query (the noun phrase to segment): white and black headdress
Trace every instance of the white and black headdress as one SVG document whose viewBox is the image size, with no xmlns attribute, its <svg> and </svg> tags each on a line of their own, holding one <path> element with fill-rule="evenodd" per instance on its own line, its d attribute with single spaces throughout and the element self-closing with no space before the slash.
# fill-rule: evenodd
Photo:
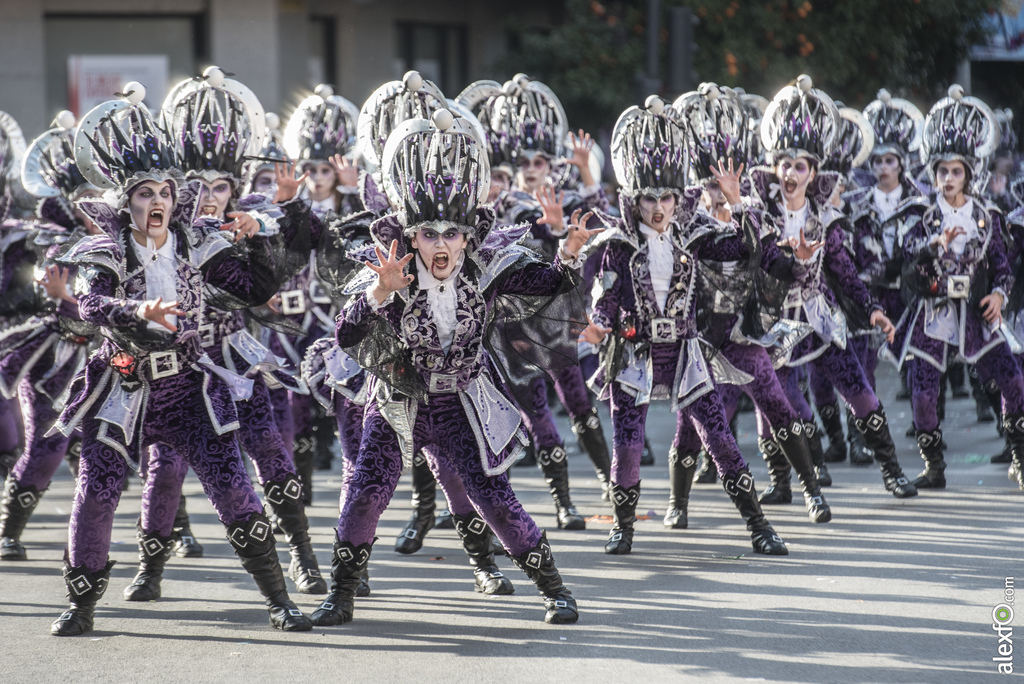
<svg viewBox="0 0 1024 684">
<path fill-rule="evenodd" d="M 353 159 L 356 154 L 357 126 L 359 111 L 355 104 L 345 98 L 335 94 L 331 86 L 322 83 L 315 89 L 314 93 L 302 101 L 289 119 L 284 131 L 283 142 L 285 150 L 291 158 L 300 161 L 326 161 L 335 154 Z"/>
<path fill-rule="evenodd" d="M 935 167 L 941 162 L 960 161 L 971 171 L 975 179 L 980 177 L 985 162 L 998 148 L 1000 137 L 1000 126 L 993 111 L 980 99 L 965 95 L 963 88 L 955 83 L 948 91 L 948 96 L 935 103 L 924 120 L 921 150 L 921 156 L 934 183 Z"/>
<path fill-rule="evenodd" d="M 830 156 L 840 133 L 841 119 L 838 109 L 831 98 L 823 91 L 814 88 L 810 76 L 801 75 L 794 86 L 787 86 L 780 90 L 766 108 L 761 124 L 761 138 L 767 157 L 773 162 L 783 156 L 810 158 L 820 164 Z"/>
<path fill-rule="evenodd" d="M 693 182 L 698 182 L 713 178 L 710 167 L 717 167 L 719 160 L 727 162 L 731 159 L 737 167 L 741 164 L 749 165 L 757 161 L 760 145 L 753 153 L 749 148 L 755 140 L 750 134 L 750 117 L 738 95 L 730 89 L 713 83 L 702 83 L 697 90 L 679 96 L 672 105 L 689 136 L 688 141 L 690 175 Z"/>
<path fill-rule="evenodd" d="M 75 118 L 72 112 L 64 110 L 55 117 L 52 128 L 38 137 L 30 144 L 22 162 L 22 184 L 29 193 L 40 198 L 61 197 L 68 201 L 74 201 L 85 190 L 98 189 L 84 177 L 78 167 L 74 157 L 74 140 L 77 129 Z"/>
<path fill-rule="evenodd" d="M 416 119 L 428 120 L 436 110 L 448 108 L 448 102 L 439 88 L 416 71 L 408 71 L 401 81 L 391 81 L 381 86 L 366 100 L 358 114 L 358 130 L 359 151 L 371 171 L 381 167 L 385 145 L 391 134 L 405 121 Z"/>
<path fill-rule="evenodd" d="M 487 106 L 490 114 L 491 156 L 493 162 L 516 164 L 520 158 L 540 153 L 554 160 L 564 156 L 566 139 L 569 131 L 566 114 L 558 98 L 550 88 L 541 82 L 532 80 L 524 74 L 518 74 L 501 86 L 501 94 L 493 95 Z"/>
<path fill-rule="evenodd" d="M 870 155 L 894 154 L 899 157 L 905 170 L 910 169 L 910 155 L 917 152 L 920 147 L 924 117 L 919 108 L 910 101 L 900 98 L 894 98 L 885 88 L 877 92 L 877 98 L 865 107 L 863 114 L 872 127 L 875 138 L 875 146 Z"/>
<path fill-rule="evenodd" d="M 866 117 L 859 111 L 853 108 L 839 105 L 840 118 L 839 132 L 831 152 L 822 165 L 823 170 L 838 172 L 846 176 L 854 169 L 861 167 L 869 158 L 875 145 L 874 138 L 874 132 Z"/>
<path fill-rule="evenodd" d="M 643 108 L 634 106 L 621 113 L 612 132 L 611 150 L 612 164 L 619 184 L 626 195 L 632 198 L 646 191 L 661 191 L 667 189 L 682 191 L 688 184 L 689 155 L 685 129 L 679 122 L 679 114 L 657 96 L 649 96 Z"/>
</svg>

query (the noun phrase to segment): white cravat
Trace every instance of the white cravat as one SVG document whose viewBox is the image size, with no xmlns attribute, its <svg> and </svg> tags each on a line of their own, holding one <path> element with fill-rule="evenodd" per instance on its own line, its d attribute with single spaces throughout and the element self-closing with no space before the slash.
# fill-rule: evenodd
<svg viewBox="0 0 1024 684">
<path fill-rule="evenodd" d="M 883 222 L 893 215 L 903 196 L 903 188 L 900 184 L 891 192 L 885 192 L 875 185 L 873 189 L 873 200 L 876 208 L 879 214 L 879 220 Z"/>
<path fill-rule="evenodd" d="M 164 303 L 177 301 L 178 297 L 176 289 L 175 236 L 173 232 L 168 232 L 167 238 L 162 247 L 156 250 L 154 239 L 147 237 L 147 245 L 142 245 L 135 240 L 134 235 L 129 238 L 137 256 L 145 269 L 146 291 L 147 300 L 153 300 L 159 297 Z M 164 326 L 149 320 L 147 327 L 152 329 L 165 330 Z M 176 316 L 167 314 L 166 319 L 171 325 L 176 325 Z"/>
<path fill-rule="evenodd" d="M 321 218 L 330 212 L 336 211 L 335 198 L 333 194 L 323 200 L 311 200 L 311 212 Z"/>
<path fill-rule="evenodd" d="M 808 211 L 808 204 L 805 199 L 804 205 L 799 209 L 795 210 L 788 210 L 784 204 L 782 204 L 783 217 L 784 221 L 782 237 L 786 239 L 793 238 L 799 240 L 801 231 L 806 226 Z"/>
<path fill-rule="evenodd" d="M 671 283 L 671 279 L 674 267 L 674 252 L 672 243 L 670 227 L 660 233 L 645 224 L 640 223 L 640 232 L 647 238 L 649 267 L 652 285 L 660 311 L 664 312 Z"/>
<path fill-rule="evenodd" d="M 958 208 L 953 208 L 940 193 L 937 199 L 939 207 L 943 217 L 940 228 L 943 232 L 949 228 L 956 226 L 963 228 L 965 233 L 955 238 L 949 245 L 949 251 L 954 253 L 958 257 L 962 256 L 968 242 L 973 239 L 977 238 L 979 234 L 977 225 L 973 218 L 973 199 L 968 196 L 964 205 Z"/>
<path fill-rule="evenodd" d="M 447 354 L 452 343 L 457 322 L 457 280 L 464 262 L 465 254 L 463 253 L 458 263 L 449 276 L 443 280 L 436 279 L 417 253 L 416 257 L 418 272 L 419 287 L 427 292 L 429 309 L 443 349 Z"/>
</svg>

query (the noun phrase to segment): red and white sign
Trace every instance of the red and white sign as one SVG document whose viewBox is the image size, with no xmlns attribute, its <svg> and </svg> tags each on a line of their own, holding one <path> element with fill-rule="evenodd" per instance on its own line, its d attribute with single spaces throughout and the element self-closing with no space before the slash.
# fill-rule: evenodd
<svg viewBox="0 0 1024 684">
<path fill-rule="evenodd" d="M 169 75 L 169 57 L 165 55 L 71 55 L 68 59 L 68 93 L 69 109 L 79 118 L 98 104 L 116 98 L 115 93 L 120 92 L 125 84 L 132 81 L 137 81 L 145 86 L 147 94 L 144 102 L 152 111 L 159 108 L 167 91 Z"/>
</svg>

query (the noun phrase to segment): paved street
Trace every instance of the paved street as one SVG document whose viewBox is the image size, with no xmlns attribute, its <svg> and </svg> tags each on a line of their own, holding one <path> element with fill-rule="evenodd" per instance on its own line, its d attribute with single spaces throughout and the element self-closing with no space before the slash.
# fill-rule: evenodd
<svg viewBox="0 0 1024 684">
<path fill-rule="evenodd" d="M 135 572 L 134 532 L 141 488 L 136 482 L 121 500 L 111 555 L 117 562 L 92 635 L 65 640 L 49 636 L 49 624 L 65 607 L 60 569 L 73 483 L 64 469 L 41 503 L 24 536 L 29 562 L 0 564 L 0 639 L 4 645 L 3 682 L 323 681 L 444 682 L 764 681 L 787 682 L 979 682 L 995 676 L 998 652 L 991 611 L 1003 601 L 1005 577 L 1024 578 L 1021 541 L 1024 498 L 1006 478 L 1006 468 L 987 461 L 1002 446 L 993 425 L 975 423 L 973 400 L 951 401 L 947 410 L 948 490 L 901 501 L 884 492 L 877 467 L 833 466 L 834 486 L 825 492 L 836 518 L 829 525 L 810 525 L 799 504 L 768 510 L 769 518 L 791 549 L 787 558 L 753 556 L 746 530 L 721 486 L 696 485 L 690 503 L 690 530 L 667 532 L 660 523 L 667 494 L 665 457 L 675 423 L 664 404 L 652 409 L 649 433 L 659 454 L 657 466 L 642 469 L 643 491 L 639 510 L 653 517 L 638 524 L 633 554 L 623 557 L 606 556 L 601 549 L 610 523 L 593 520 L 585 532 L 559 532 L 538 470 L 515 468 L 512 480 L 525 505 L 547 529 L 561 571 L 580 602 L 580 624 L 563 628 L 543 624 L 543 603 L 525 577 L 504 558 L 499 563 L 517 585 L 515 596 L 487 598 L 473 592 L 472 574 L 453 530 L 432 531 L 423 550 L 411 557 L 394 553 L 393 540 L 409 513 L 408 477 L 382 520 L 371 564 L 373 596 L 358 600 L 354 624 L 289 635 L 271 630 L 256 587 L 241 569 L 194 477 L 185 484 L 195 532 L 207 550 L 204 559 L 172 559 L 166 568 L 162 600 L 149 604 L 124 603 L 120 594 Z M 327 570 L 340 476 L 337 461 L 333 473 L 318 473 L 316 497 L 310 516 L 321 567 Z M 916 475 L 922 463 L 904 434 L 911 405 L 893 400 L 893 376 L 885 376 L 882 390 L 907 475 Z M 610 514 L 585 456 L 570 458 L 575 501 L 584 514 Z M 767 481 L 764 464 L 756 455 L 753 414 L 742 414 L 740 441 L 761 490 Z M 292 594 L 303 609 L 311 612 L 318 598 Z M 1024 671 L 1024 641 L 1014 651 L 1014 662 Z"/>
</svg>

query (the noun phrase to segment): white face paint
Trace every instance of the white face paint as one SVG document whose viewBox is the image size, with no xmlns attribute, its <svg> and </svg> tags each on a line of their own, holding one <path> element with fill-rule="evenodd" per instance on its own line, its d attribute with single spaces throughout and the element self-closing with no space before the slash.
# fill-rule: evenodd
<svg viewBox="0 0 1024 684">
<path fill-rule="evenodd" d="M 950 161 L 948 162 L 939 162 L 935 170 L 936 184 L 942 193 L 945 200 L 954 207 L 961 205 L 967 178 L 967 174 L 964 164 L 959 161 Z"/>
<path fill-rule="evenodd" d="M 252 182 L 253 192 L 266 195 L 272 197 L 276 192 L 276 185 L 274 169 L 264 169 L 256 175 Z"/>
<path fill-rule="evenodd" d="M 529 157 L 523 157 L 518 160 L 518 167 L 517 180 L 520 190 L 533 193 L 544 186 L 551 169 L 549 161 L 541 154 L 535 154 Z"/>
<path fill-rule="evenodd" d="M 676 198 L 674 192 L 666 190 L 659 195 L 648 193 L 643 193 L 638 197 L 637 204 L 642 222 L 660 233 L 668 227 L 674 215 L 676 204 Z"/>
<path fill-rule="evenodd" d="M 801 157 L 795 159 L 787 156 L 780 159 L 776 167 L 776 174 L 779 180 L 783 198 L 788 206 L 794 209 L 800 209 L 806 196 L 807 187 L 816 174 L 816 170 L 809 159 Z"/>
<path fill-rule="evenodd" d="M 217 218 L 223 220 L 233 191 L 231 180 L 219 179 L 212 182 L 202 180 L 202 189 L 199 201 L 200 216 Z"/>
<path fill-rule="evenodd" d="M 892 192 L 899 183 L 900 160 L 896 154 L 889 153 L 872 157 L 871 162 L 872 170 L 877 179 L 879 188 L 885 192 Z"/>
<path fill-rule="evenodd" d="M 141 244 L 145 244 L 147 237 L 152 238 L 158 247 L 162 246 L 166 239 L 171 211 L 174 201 L 174 196 L 170 182 L 146 181 L 135 188 L 129 200 L 129 208 L 136 240 Z"/>
<path fill-rule="evenodd" d="M 467 244 L 467 239 L 465 235 L 453 228 L 449 229 L 442 233 L 430 228 L 425 228 L 416 232 L 411 239 L 411 245 L 418 253 L 421 260 L 429 269 L 433 277 L 439 280 L 443 280 L 452 274 Z"/>
<path fill-rule="evenodd" d="M 308 189 L 310 198 L 315 201 L 322 201 L 328 199 L 332 194 L 338 184 L 337 174 L 334 169 L 327 161 L 322 162 L 308 163 L 304 170 L 310 172 L 305 182 Z"/>
</svg>

